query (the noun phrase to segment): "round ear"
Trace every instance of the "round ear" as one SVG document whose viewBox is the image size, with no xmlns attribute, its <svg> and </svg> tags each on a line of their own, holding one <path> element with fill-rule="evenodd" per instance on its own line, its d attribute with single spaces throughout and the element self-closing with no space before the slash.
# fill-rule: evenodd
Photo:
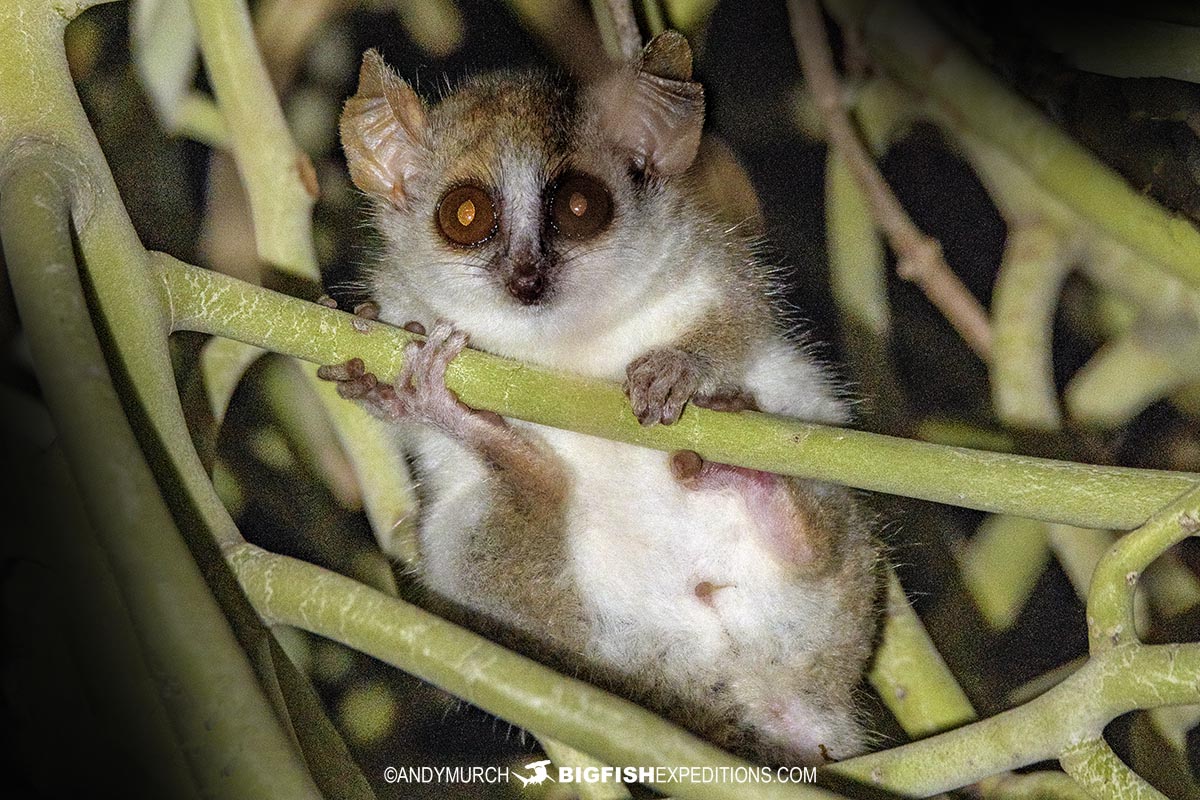
<svg viewBox="0 0 1200 800">
<path fill-rule="evenodd" d="M 662 176 L 681 173 L 691 165 L 697 154 L 704 121 L 704 94 L 702 85 L 692 80 L 692 54 L 686 39 L 676 31 L 667 31 L 655 37 L 646 46 L 639 61 L 630 67 L 619 71 L 599 83 L 596 90 L 602 128 L 612 141 L 628 151 L 634 166 L 648 174 Z"/>
<path fill-rule="evenodd" d="M 359 189 L 371 196 L 391 203 L 398 208 L 404 209 L 407 197 L 405 186 L 411 179 L 425 150 L 427 125 L 424 104 L 408 84 L 387 66 L 378 52 L 372 49 L 364 54 L 357 91 L 345 104 L 338 127 L 352 180 Z"/>
</svg>

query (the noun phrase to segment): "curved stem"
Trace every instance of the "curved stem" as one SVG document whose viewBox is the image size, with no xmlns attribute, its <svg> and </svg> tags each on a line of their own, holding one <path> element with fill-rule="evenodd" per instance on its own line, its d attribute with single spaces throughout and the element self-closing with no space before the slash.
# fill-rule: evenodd
<svg viewBox="0 0 1200 800">
<path fill-rule="evenodd" d="M 230 563 L 255 607 L 266 620 L 291 625 L 334 640 L 409 672 L 541 737 L 546 736 L 611 764 L 672 767 L 697 765 L 729 769 L 754 767 L 696 738 L 633 703 L 556 672 L 410 604 L 313 565 L 245 544 L 228 552 Z M 692 798 L 740 798 L 745 788 L 736 783 L 695 783 L 669 779 L 652 783 L 658 790 Z M 815 787 L 771 784 L 757 787 L 760 798 L 830 799 L 837 796 Z"/>
<path fill-rule="evenodd" d="M 1062 250 L 1059 232 L 1044 224 L 1025 224 L 1010 229 L 1000 270 L 993 293 L 992 308 L 994 343 L 990 374 L 996 413 L 1007 425 L 1036 430 L 1057 430 L 1062 422 L 1054 382 L 1051 346 L 1054 315 L 1062 285 L 1069 271 L 1069 265 Z"/>
<path fill-rule="evenodd" d="M 1104 556 L 1096 567 L 1088 595 L 1088 616 L 1090 647 L 1094 654 L 1137 640 L 1135 621 L 1135 588 L 1143 570 L 1172 546 L 1188 537 L 1200 534 L 1200 489 L 1194 489 L 1165 508 L 1142 527 L 1119 540 Z"/>
<path fill-rule="evenodd" d="M 116 393 L 85 302 L 72 250 L 66 182 L 55 154 L 29 155 L 7 173 L 0 192 L 0 223 L 11 279 L 41 383 L 76 481 L 140 637 L 140 643 L 203 796 L 227 798 L 321 797 L 261 692 L 258 683 L 166 507 Z"/>
<path fill-rule="evenodd" d="M 1166 796 L 1155 789 L 1120 760 L 1102 737 L 1093 737 L 1071 746 L 1063 752 L 1059 760 L 1064 770 L 1096 800 L 1169 800 Z"/>
<path fill-rule="evenodd" d="M 858 757 L 830 767 L 835 772 L 903 794 L 927 796 L 964 786 L 1000 772 L 1057 757 L 1080 737 L 1097 736 L 1114 717 L 1138 708 L 1195 703 L 1200 699 L 1200 644 L 1180 645 L 1128 645 L 1099 653 L 1063 682 L 1022 706 L 950 732 L 882 752 Z"/>
</svg>

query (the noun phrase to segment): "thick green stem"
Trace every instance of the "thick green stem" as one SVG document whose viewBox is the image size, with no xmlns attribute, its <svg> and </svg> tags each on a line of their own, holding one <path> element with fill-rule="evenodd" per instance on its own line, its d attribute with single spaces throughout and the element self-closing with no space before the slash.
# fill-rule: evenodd
<svg viewBox="0 0 1200 800">
<path fill-rule="evenodd" d="M 1097 528 L 1131 529 L 1145 522 L 1154 512 L 1200 482 L 1200 475 L 1084 465 L 1016 455 L 953 448 L 754 413 L 729 414 L 690 407 L 676 425 L 639 427 L 620 388 L 607 382 L 558 373 L 467 350 L 449 367 L 446 382 L 466 404 L 508 416 L 662 450 L 693 449 L 709 460 L 790 475 L 822 479 L 866 489 L 985 510 Z M 177 330 L 191 330 L 225 336 L 318 363 L 337 363 L 358 355 L 376 375 L 397 375 L 403 348 L 414 336 L 401 330 L 275 293 L 159 255 L 155 259 Z"/>
<path fill-rule="evenodd" d="M 66 184 L 57 153 L 32 154 L 11 165 L 0 188 L 0 226 L 12 283 L 41 384 L 76 481 L 140 637 L 140 642 L 202 796 L 231 798 L 320 797 L 297 753 L 282 731 L 228 625 L 175 526 L 117 397 L 83 297 L 71 244 Z"/>
<path fill-rule="evenodd" d="M 342 643 L 420 677 L 540 737 L 547 736 L 610 764 L 673 767 L 697 765 L 719 768 L 745 768 L 751 766 L 686 733 L 635 704 L 606 693 L 586 683 L 566 677 L 412 605 L 305 562 L 272 554 L 247 543 L 229 552 L 230 563 L 256 609 L 265 619 L 297 627 Z M 690 798 L 741 798 L 746 788 L 734 783 L 696 783 L 667 781 L 654 784 L 657 789 Z M 816 788 L 776 784 L 757 787 L 758 798 L 833 798 L 832 794 Z"/>
</svg>

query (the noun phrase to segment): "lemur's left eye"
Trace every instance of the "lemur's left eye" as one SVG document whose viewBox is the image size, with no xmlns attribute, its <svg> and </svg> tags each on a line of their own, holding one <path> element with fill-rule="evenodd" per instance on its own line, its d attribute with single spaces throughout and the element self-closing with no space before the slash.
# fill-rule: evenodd
<svg viewBox="0 0 1200 800">
<path fill-rule="evenodd" d="M 612 199 L 608 190 L 599 180 L 583 174 L 570 173 L 552 188 L 550 202 L 550 218 L 555 229 L 571 239 L 583 239 L 595 235 L 612 220 Z"/>
</svg>

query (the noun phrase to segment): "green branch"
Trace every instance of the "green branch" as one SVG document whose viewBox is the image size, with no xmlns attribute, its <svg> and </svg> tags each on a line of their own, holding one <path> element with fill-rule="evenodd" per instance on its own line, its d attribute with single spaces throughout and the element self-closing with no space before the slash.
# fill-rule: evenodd
<svg viewBox="0 0 1200 800">
<path fill-rule="evenodd" d="M 139 636 L 139 641 L 201 795 L 221 798 L 320 797 L 295 749 L 282 731 L 226 621 L 176 527 L 125 416 L 92 326 L 74 259 L 69 226 L 68 182 L 75 177 L 61 171 L 58 153 L 28 154 L 19 165 L 11 165 L 0 188 L 0 223 L 10 275 L 39 378 L 77 484 Z"/>
<path fill-rule="evenodd" d="M 1134 772 L 1118 758 L 1102 737 L 1092 737 L 1070 747 L 1061 755 L 1060 762 L 1066 772 L 1096 800 L 1170 800 Z"/>
<path fill-rule="evenodd" d="M 1073 743 L 1090 736 L 1098 736 L 1110 720 L 1133 709 L 1200 702 L 1200 644 L 1143 646 L 1125 645 L 1094 655 L 1083 667 L 1044 694 L 1022 706 L 959 729 L 893 749 L 852 759 L 832 768 L 841 774 L 904 794 L 927 796 L 957 788 L 1004 771 L 1057 757 Z"/>
<path fill-rule="evenodd" d="M 1135 586 L 1146 568 L 1175 544 L 1189 537 L 1200 534 L 1200 489 L 1194 489 L 1161 511 L 1142 527 L 1119 540 L 1105 555 L 1095 569 L 1088 595 L 1088 615 L 1090 647 L 1093 653 L 1113 648 L 1137 640 L 1134 609 Z M 1200 673 L 1193 677 L 1200 681 Z"/>
<path fill-rule="evenodd" d="M 690 407 L 675 426 L 639 427 L 620 388 L 607 382 L 552 372 L 474 351 L 466 351 L 448 368 L 447 383 L 466 404 L 516 418 L 667 451 L 693 449 L 709 460 L 944 503 L 1089 527 L 1127 529 L 1136 527 L 1177 496 L 1197 485 L 1200 475 L 1096 466 L 936 445 L 754 413 L 729 414 Z M 173 315 L 173 328 L 225 336 L 317 363 L 337 363 L 357 355 L 379 376 L 397 375 L 404 346 L 415 337 L 401 330 L 266 290 L 225 276 L 191 267 L 161 254 L 153 258 Z"/>
<path fill-rule="evenodd" d="M 539 738 L 546 736 L 611 764 L 667 767 L 700 766 L 736 768 L 752 766 L 698 739 L 635 704 L 602 691 L 582 681 L 569 678 L 412 605 L 305 562 L 272 554 L 247 543 L 228 552 L 230 563 L 253 604 L 265 619 L 299 628 L 342 643 L 428 681 L 481 708 L 526 729 Z M 692 798 L 742 798 L 746 788 L 735 783 L 655 783 L 655 789 Z M 834 798 L 833 794 L 811 787 L 776 784 L 757 787 L 757 798 Z"/>
<path fill-rule="evenodd" d="M 311 210 L 317 188 L 309 157 L 297 148 L 288 129 L 257 46 L 245 0 L 191 0 L 205 64 L 239 172 L 249 198 L 259 257 L 277 269 L 309 279 L 318 279 L 317 262 L 311 232 Z"/>
<path fill-rule="evenodd" d="M 1057 430 L 1062 422 L 1054 382 L 1051 345 L 1054 317 L 1062 285 L 1070 269 L 1058 231 L 1044 224 L 1027 224 L 1010 228 L 1001 268 L 994 288 L 992 301 L 993 355 L 990 368 L 994 405 L 998 416 L 1009 426 L 1038 430 Z"/>
<path fill-rule="evenodd" d="M 900 584 L 893 571 L 889 569 L 885 620 L 882 639 L 867 677 L 909 737 L 917 738 L 950 729 L 974 720 L 977 716 L 967 697 L 949 670 L 908 601 Z"/>
</svg>

